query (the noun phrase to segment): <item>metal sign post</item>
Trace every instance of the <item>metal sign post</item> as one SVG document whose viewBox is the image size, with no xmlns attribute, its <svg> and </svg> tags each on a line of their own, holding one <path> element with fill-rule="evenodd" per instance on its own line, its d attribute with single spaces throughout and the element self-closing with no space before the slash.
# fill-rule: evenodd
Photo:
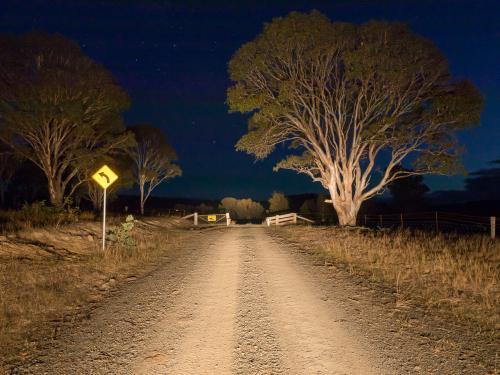
<svg viewBox="0 0 500 375">
<path fill-rule="evenodd" d="M 103 252 L 105 250 L 106 230 L 106 196 L 107 188 L 104 188 L 103 195 L 103 219 L 102 238 L 102 248 Z"/>
<path fill-rule="evenodd" d="M 105 251 L 106 233 L 106 208 L 107 192 L 107 188 L 117 180 L 118 178 L 117 174 L 108 167 L 109 166 L 103 165 L 92 177 L 103 189 L 103 215 L 102 238 L 102 250 Z"/>
</svg>

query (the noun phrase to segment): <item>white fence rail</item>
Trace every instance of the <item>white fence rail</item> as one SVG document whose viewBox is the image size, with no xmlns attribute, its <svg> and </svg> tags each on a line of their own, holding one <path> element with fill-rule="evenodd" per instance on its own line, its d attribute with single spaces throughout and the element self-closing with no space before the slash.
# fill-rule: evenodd
<svg viewBox="0 0 500 375">
<path fill-rule="evenodd" d="M 267 225 L 267 226 L 276 225 L 280 225 L 297 224 L 299 220 L 302 221 L 310 223 L 314 223 L 315 222 L 311 220 L 301 216 L 296 213 L 290 213 L 286 214 L 278 215 L 267 217 L 265 221 Z"/>
<path fill-rule="evenodd" d="M 231 224 L 231 219 L 229 213 L 221 214 L 200 214 L 196 212 L 195 213 L 182 217 L 182 219 L 193 219 L 193 224 L 197 227 L 200 223 L 209 225 L 220 224 L 224 224 L 228 226 Z"/>
</svg>

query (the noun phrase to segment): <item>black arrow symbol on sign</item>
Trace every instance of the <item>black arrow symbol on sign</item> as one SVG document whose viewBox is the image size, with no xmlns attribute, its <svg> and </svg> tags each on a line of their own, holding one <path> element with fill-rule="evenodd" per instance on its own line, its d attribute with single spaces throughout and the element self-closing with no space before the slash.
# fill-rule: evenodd
<svg viewBox="0 0 500 375">
<path fill-rule="evenodd" d="M 110 179 L 109 178 L 104 172 L 100 172 L 99 175 L 104 178 L 106 179 L 108 184 L 110 183 Z"/>
</svg>

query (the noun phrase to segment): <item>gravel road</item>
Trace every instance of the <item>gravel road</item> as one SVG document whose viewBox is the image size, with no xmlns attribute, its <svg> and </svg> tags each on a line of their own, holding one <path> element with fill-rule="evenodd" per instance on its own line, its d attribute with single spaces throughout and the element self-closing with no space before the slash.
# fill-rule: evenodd
<svg viewBox="0 0 500 375">
<path fill-rule="evenodd" d="M 386 331 L 378 346 L 359 320 L 354 319 L 347 307 L 342 283 L 335 283 L 309 261 L 306 255 L 295 253 L 268 228 L 244 226 L 204 231 L 193 235 L 192 241 L 183 248 L 182 254 L 165 260 L 163 264 L 144 278 L 127 283 L 92 312 L 90 319 L 77 325 L 61 336 L 34 362 L 17 369 L 15 373 L 58 374 L 386 374 L 419 372 L 420 367 L 408 361 L 397 346 L 391 353 L 392 334 Z M 406 351 L 414 350 L 409 344 Z"/>
</svg>

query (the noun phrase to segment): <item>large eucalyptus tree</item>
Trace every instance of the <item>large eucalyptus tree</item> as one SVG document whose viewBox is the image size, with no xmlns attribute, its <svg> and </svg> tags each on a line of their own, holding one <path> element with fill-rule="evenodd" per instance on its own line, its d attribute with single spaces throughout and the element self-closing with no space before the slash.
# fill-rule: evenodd
<svg viewBox="0 0 500 375">
<path fill-rule="evenodd" d="M 471 83 L 454 79 L 449 72 L 447 60 L 432 42 L 414 33 L 403 23 L 371 22 L 363 24 L 334 23 L 317 11 L 306 14 L 295 12 L 266 24 L 262 33 L 237 51 L 229 63 L 230 78 L 234 84 L 228 90 L 227 99 L 230 111 L 250 113 L 248 132 L 237 143 L 236 148 L 254 155 L 259 159 L 267 157 L 278 144 L 286 144 L 292 151 L 288 157 L 276 165 L 275 169 L 290 169 L 309 176 L 328 190 L 341 225 L 356 225 L 356 217 L 362 202 L 379 193 L 392 181 L 409 175 L 432 173 L 451 173 L 459 167 L 460 148 L 455 136 L 456 132 L 478 122 L 482 106 L 482 96 Z M 404 162 L 412 162 L 412 169 L 397 167 Z"/>
<path fill-rule="evenodd" d="M 16 36 L 0 36 L 0 139 L 18 154 L 31 161 L 41 169 L 46 176 L 51 204 L 62 206 L 65 196 L 72 194 L 88 177 L 82 171 L 98 159 L 129 147 L 133 142 L 133 137 L 125 132 L 120 113 L 128 106 L 128 96 L 118 85 L 109 71 L 85 55 L 77 43 L 57 34 L 33 33 Z"/>
</svg>

